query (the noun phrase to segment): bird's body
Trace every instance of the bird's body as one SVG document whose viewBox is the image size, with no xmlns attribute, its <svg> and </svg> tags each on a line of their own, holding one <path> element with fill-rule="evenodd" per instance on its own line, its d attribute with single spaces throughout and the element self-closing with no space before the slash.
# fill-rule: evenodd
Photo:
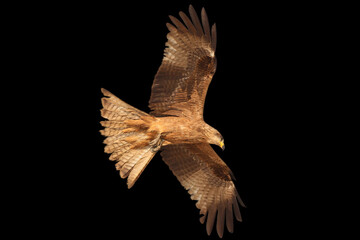
<svg viewBox="0 0 360 240">
<path fill-rule="evenodd" d="M 158 117 L 153 124 L 152 128 L 160 132 L 164 141 L 164 145 L 173 144 L 185 144 L 204 143 L 208 143 L 208 139 L 206 133 L 209 132 L 211 127 L 203 121 L 195 119 L 190 119 L 186 117 Z"/>
<path fill-rule="evenodd" d="M 222 238 L 225 221 L 229 231 L 233 232 L 233 213 L 237 220 L 241 221 L 241 217 L 238 204 L 244 205 L 239 196 L 233 183 L 233 174 L 229 168 L 214 151 L 210 144 L 218 145 L 224 150 L 224 140 L 220 133 L 203 121 L 203 108 L 208 87 L 216 70 L 216 60 L 215 56 L 216 42 L 216 29 L 215 24 L 210 28 L 205 10 L 201 11 L 201 22 L 191 4 L 189 10 L 191 20 L 181 11 L 180 16 L 185 25 L 171 15 L 170 18 L 174 25 L 167 24 L 169 32 L 163 61 L 155 77 L 149 104 L 151 112 L 146 113 L 124 102 L 105 89 L 101 89 L 105 96 L 102 100 L 103 108 L 100 113 L 108 121 L 101 121 L 102 126 L 106 128 L 100 132 L 107 137 L 103 143 L 107 144 L 104 151 L 111 154 L 109 159 L 117 162 L 115 166 L 122 178 L 128 178 L 128 188 L 132 187 L 140 176 L 157 151 L 161 150 L 162 158 L 183 186 L 188 190 L 192 199 L 197 200 L 197 206 L 203 216 L 199 219 L 203 224 L 207 216 L 206 229 L 210 235 L 217 215 L 217 232 Z"/>
</svg>

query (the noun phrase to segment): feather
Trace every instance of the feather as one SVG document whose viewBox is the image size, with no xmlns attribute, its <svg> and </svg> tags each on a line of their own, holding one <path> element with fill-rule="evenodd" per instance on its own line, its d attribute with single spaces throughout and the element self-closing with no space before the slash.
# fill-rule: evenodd
<svg viewBox="0 0 360 240">
<path fill-rule="evenodd" d="M 217 207 L 216 201 L 217 195 L 219 189 L 214 186 L 210 182 L 211 187 L 210 188 L 209 186 L 210 190 L 205 196 L 206 196 L 205 201 L 205 205 L 207 209 L 208 213 L 208 216 L 206 226 L 207 232 L 209 236 L 211 232 L 214 224 L 216 215 Z M 212 180 L 213 179 L 209 180 L 207 180 L 211 182 Z"/>
<path fill-rule="evenodd" d="M 238 203 L 236 197 L 237 196 L 233 196 L 233 203 L 232 201 L 233 206 L 236 219 L 241 222 L 242 220 L 242 219 L 239 208 Z"/>
<path fill-rule="evenodd" d="M 170 15 L 169 16 L 170 19 L 173 23 L 178 29 L 179 30 L 183 33 L 186 33 L 187 31 L 186 27 L 176 18 Z"/>
<path fill-rule="evenodd" d="M 187 16 L 186 14 L 181 11 L 180 10 L 179 14 L 181 18 L 184 22 L 188 30 L 189 31 L 193 34 L 196 35 L 197 33 L 195 28 L 191 21 Z"/>
<path fill-rule="evenodd" d="M 194 117 L 194 114 L 202 115 L 206 92 L 216 68 L 215 61 L 211 60 L 215 57 L 211 46 L 209 24 L 206 16 L 202 13 L 202 20 L 206 25 L 204 27 L 208 36 L 205 35 L 200 20 L 193 7 L 189 7 L 190 19 L 185 13 L 181 12 L 179 14 L 183 22 L 172 16 L 169 17 L 172 23 L 165 24 L 169 30 L 167 37 L 166 47 L 164 51 L 164 57 L 161 65 L 158 70 L 153 83 L 149 106 L 152 111 L 151 114 L 155 116 L 185 116 Z M 209 64 L 200 64 L 202 60 Z M 189 102 L 190 98 L 192 101 L 191 105 Z"/>
<path fill-rule="evenodd" d="M 115 164 L 115 166 L 116 170 L 120 171 L 122 167 L 122 166 L 126 163 L 120 160 Z"/>
<path fill-rule="evenodd" d="M 126 124 L 122 122 L 107 120 L 109 121 L 101 121 L 100 124 L 104 127 L 116 129 L 122 129 L 126 127 Z"/>
<path fill-rule="evenodd" d="M 148 114 L 126 103 L 118 98 L 110 92 L 107 90 L 103 88 L 101 88 L 102 93 L 109 98 L 101 98 L 103 99 L 107 99 L 108 103 L 110 101 L 111 103 L 116 105 L 123 108 L 121 109 L 129 113 L 133 113 L 132 116 L 136 116 L 135 115 L 139 117 L 141 116 L 145 116 Z"/>
<path fill-rule="evenodd" d="M 222 198 L 222 193 L 220 192 L 218 192 L 217 197 L 218 195 L 217 212 L 217 224 L 216 226 L 217 232 L 220 238 L 222 238 L 224 230 L 225 214 L 225 203 Z"/>
<path fill-rule="evenodd" d="M 203 27 L 205 36 L 207 42 L 211 42 L 210 35 L 210 28 L 208 18 L 206 12 L 204 8 L 203 7 L 201 13 L 202 23 Z"/>
<path fill-rule="evenodd" d="M 130 145 L 126 145 L 119 148 L 110 155 L 109 160 L 113 161 L 115 160 L 119 161 L 119 160 L 123 154 L 131 149 L 131 146 Z"/>
<path fill-rule="evenodd" d="M 216 210 L 215 206 L 211 206 L 209 210 L 206 224 L 206 230 L 208 235 L 210 235 L 213 228 L 214 223 L 216 214 Z"/>
<path fill-rule="evenodd" d="M 101 115 L 105 118 L 109 119 L 111 121 L 101 121 L 101 125 L 106 128 L 100 131 L 101 134 L 108 137 L 103 141 L 106 145 L 104 151 L 107 153 L 111 153 L 110 160 L 117 161 L 115 168 L 120 171 L 120 176 L 123 178 L 130 176 L 128 180 L 128 188 L 132 187 L 156 152 L 151 150 L 157 143 L 156 139 L 158 140 L 160 135 L 157 131 L 148 131 L 148 130 L 155 118 L 127 104 L 105 89 L 100 89 L 106 97 L 101 98 L 101 100 L 103 107 L 101 110 Z M 132 170 L 134 170 L 133 174 L 130 174 Z"/>
<path fill-rule="evenodd" d="M 236 197 L 239 202 L 241 206 L 245 208 L 246 206 L 243 202 L 241 198 L 240 197 L 240 196 L 235 188 L 235 191 Z"/>
<path fill-rule="evenodd" d="M 230 233 L 233 233 L 233 218 L 232 203 L 230 199 L 227 199 L 226 202 L 226 224 L 227 228 Z"/>
<path fill-rule="evenodd" d="M 130 149 L 132 150 L 128 151 L 121 156 L 121 161 L 125 161 L 125 163 L 122 167 L 120 171 L 120 174 L 121 178 L 126 178 L 129 174 L 131 172 L 129 172 L 133 167 L 142 157 L 145 153 L 146 150 L 142 150 L 136 149 L 137 150 Z"/>
<path fill-rule="evenodd" d="M 170 32 L 175 32 L 176 30 L 176 29 L 172 24 L 168 23 L 166 23 L 166 26 Z M 167 37 L 168 39 L 170 38 L 168 37 Z M 170 37 L 171 39 L 171 34 Z"/>
<path fill-rule="evenodd" d="M 231 171 L 215 152 L 209 144 L 175 144 L 163 146 L 163 150 L 161 154 L 165 162 L 180 182 L 188 191 L 192 199 L 197 200 L 196 206 L 200 211 L 200 215 L 202 215 L 199 219 L 201 223 L 206 223 L 206 232 L 210 234 L 214 224 L 215 218 L 217 218 L 216 228 L 219 236 L 222 238 L 226 219 L 226 226 L 229 232 L 233 232 L 234 228 L 233 221 L 234 212 L 237 220 L 241 219 L 237 199 L 237 192 L 232 180 L 230 173 Z"/>
<path fill-rule="evenodd" d="M 140 176 L 155 154 L 156 153 L 150 150 L 152 148 L 148 148 L 145 153 L 141 158 L 134 166 L 131 171 L 128 178 L 127 183 L 129 190 L 133 186 Z"/>
<path fill-rule="evenodd" d="M 100 133 L 104 136 L 112 136 L 117 135 L 122 133 L 122 129 L 121 129 L 105 128 L 104 130 L 100 130 Z"/>
<path fill-rule="evenodd" d="M 121 143 L 114 142 L 116 143 L 108 144 L 109 145 L 105 146 L 104 151 L 106 153 L 111 153 L 115 151 L 117 149 L 122 147 L 124 145 Z"/>
<path fill-rule="evenodd" d="M 133 132 L 127 133 L 122 133 L 122 132 L 117 135 L 107 137 L 103 142 L 103 143 L 108 145 L 116 143 L 123 145 L 127 144 L 129 143 L 125 141 L 126 138 L 135 134 L 137 133 Z"/>
<path fill-rule="evenodd" d="M 200 21 L 196 12 L 192 5 L 191 6 L 190 4 L 189 9 L 190 16 L 194 25 L 196 29 L 197 36 L 202 37 L 200 36 L 204 35 Z"/>
<path fill-rule="evenodd" d="M 206 216 L 207 215 L 204 215 L 199 218 L 201 219 L 199 219 L 201 224 L 204 224 Z"/>
<path fill-rule="evenodd" d="M 216 25 L 215 22 L 212 26 L 211 31 L 211 38 L 212 38 L 211 43 L 211 47 L 215 53 L 216 50 L 217 38 L 216 28 Z"/>
</svg>

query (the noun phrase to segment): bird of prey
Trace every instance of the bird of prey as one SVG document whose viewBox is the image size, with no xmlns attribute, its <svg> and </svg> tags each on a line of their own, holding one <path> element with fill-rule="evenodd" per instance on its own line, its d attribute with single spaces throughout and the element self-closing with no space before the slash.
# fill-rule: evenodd
<svg viewBox="0 0 360 240">
<path fill-rule="evenodd" d="M 121 178 L 127 178 L 128 189 L 132 187 L 156 153 L 160 150 L 162 158 L 170 169 L 190 195 L 192 199 L 197 201 L 196 206 L 201 212 L 200 222 L 204 223 L 206 218 L 206 229 L 209 236 L 217 218 L 216 227 L 219 237 L 223 236 L 225 221 L 228 232 L 233 232 L 233 217 L 242 222 L 239 205 L 245 207 L 233 183 L 234 176 L 229 168 L 216 153 L 209 144 L 219 145 L 224 150 L 224 140 L 222 136 L 217 130 L 206 123 L 203 118 L 204 102 L 208 88 L 216 69 L 217 61 L 215 55 L 217 38 L 215 24 L 210 28 L 208 18 L 203 7 L 201 14 L 201 21 L 191 4 L 189 10 L 190 19 L 183 11 L 179 13 L 182 22 L 173 16 L 169 16 L 172 23 L 165 24 L 169 31 L 161 65 L 156 73 L 149 102 L 150 114 L 146 113 L 124 102 L 105 89 L 101 89 L 103 94 L 101 116 L 108 120 L 100 122 L 104 129 L 99 131 L 105 136 L 105 152 L 111 154 L 109 159 L 116 162 L 116 169 L 120 171 Z"/>
</svg>

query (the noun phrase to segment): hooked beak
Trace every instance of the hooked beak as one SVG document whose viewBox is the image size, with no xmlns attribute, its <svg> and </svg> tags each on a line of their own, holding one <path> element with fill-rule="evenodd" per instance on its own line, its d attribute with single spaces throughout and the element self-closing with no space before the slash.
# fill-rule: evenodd
<svg viewBox="0 0 360 240">
<path fill-rule="evenodd" d="M 224 140 L 221 140 L 219 145 L 224 152 L 225 148 Z"/>
</svg>

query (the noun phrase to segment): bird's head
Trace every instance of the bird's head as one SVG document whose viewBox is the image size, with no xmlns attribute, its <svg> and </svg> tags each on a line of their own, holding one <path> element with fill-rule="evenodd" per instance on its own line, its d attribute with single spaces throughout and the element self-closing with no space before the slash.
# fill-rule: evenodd
<svg viewBox="0 0 360 240">
<path fill-rule="evenodd" d="M 221 137 L 217 138 L 217 140 L 218 144 L 217 144 L 220 148 L 221 146 L 221 148 L 224 152 L 225 148 L 224 139 L 219 132 L 220 136 Z"/>
<path fill-rule="evenodd" d="M 224 150 L 225 148 L 224 139 L 220 133 L 219 132 L 219 131 L 212 127 L 206 124 L 205 130 L 205 134 L 207 138 L 207 142 L 210 144 L 213 144 L 218 146 Z"/>
</svg>

